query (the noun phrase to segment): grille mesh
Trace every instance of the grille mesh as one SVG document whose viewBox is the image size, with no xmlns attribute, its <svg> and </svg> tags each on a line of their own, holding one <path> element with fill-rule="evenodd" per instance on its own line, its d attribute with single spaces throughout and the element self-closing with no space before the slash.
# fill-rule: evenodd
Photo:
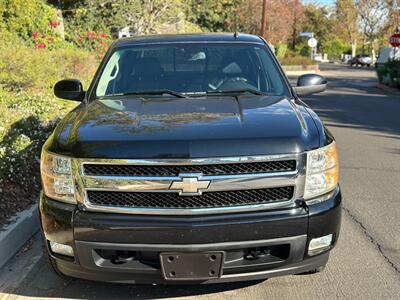
<svg viewBox="0 0 400 300">
<path fill-rule="evenodd" d="M 132 192 L 98 191 L 87 191 L 88 201 L 94 205 L 110 207 L 141 208 L 155 208 L 159 209 L 166 208 L 206 208 L 225 207 L 243 205 L 252 205 L 286 201 L 292 198 L 294 189 L 291 185 L 286 187 L 281 187 L 264 189 L 248 190 L 227 191 L 219 192 L 206 192 L 199 196 L 181 196 L 177 193 Z"/>
<path fill-rule="evenodd" d="M 296 160 L 284 160 L 282 161 L 256 162 L 243 163 L 221 164 L 189 165 L 126 165 L 104 164 L 84 164 L 84 171 L 85 175 L 96 176 L 149 176 L 147 177 L 177 176 L 181 173 L 201 173 L 206 176 L 221 175 L 247 174 L 276 172 L 295 171 L 296 169 Z"/>
</svg>

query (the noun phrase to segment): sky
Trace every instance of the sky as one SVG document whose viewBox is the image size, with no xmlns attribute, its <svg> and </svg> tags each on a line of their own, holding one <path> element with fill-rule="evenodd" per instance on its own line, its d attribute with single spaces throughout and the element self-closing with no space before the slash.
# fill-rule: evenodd
<svg viewBox="0 0 400 300">
<path fill-rule="evenodd" d="M 303 0 L 302 2 L 306 4 L 310 3 L 314 3 L 322 5 L 332 5 L 334 2 L 334 0 Z"/>
</svg>

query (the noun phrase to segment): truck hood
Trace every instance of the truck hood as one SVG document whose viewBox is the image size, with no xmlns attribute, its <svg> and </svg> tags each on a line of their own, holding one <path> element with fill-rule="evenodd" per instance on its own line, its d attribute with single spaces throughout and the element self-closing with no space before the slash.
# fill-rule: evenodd
<svg viewBox="0 0 400 300">
<path fill-rule="evenodd" d="M 122 97 L 96 100 L 88 104 L 83 103 L 65 117 L 57 127 L 52 137 L 51 150 L 57 153 L 61 153 L 75 157 L 91 158 L 191 158 L 296 153 L 319 147 L 319 138 L 318 131 L 311 117 L 303 105 L 281 96 L 243 96 L 233 97 L 225 96 L 209 97 L 175 98 L 160 97 L 154 98 Z"/>
</svg>

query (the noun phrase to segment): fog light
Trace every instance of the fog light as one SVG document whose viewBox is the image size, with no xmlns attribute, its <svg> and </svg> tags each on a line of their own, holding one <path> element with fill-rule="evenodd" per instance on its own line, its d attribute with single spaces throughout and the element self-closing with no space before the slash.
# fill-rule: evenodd
<svg viewBox="0 0 400 300">
<path fill-rule="evenodd" d="M 72 247 L 71 246 L 55 242 L 50 241 L 50 247 L 52 251 L 52 252 L 63 255 L 70 256 L 74 256 L 74 252 Z"/>
<path fill-rule="evenodd" d="M 325 236 L 313 239 L 310 241 L 308 249 L 308 255 L 312 256 L 322 252 L 329 249 L 332 243 L 332 241 L 333 235 L 331 234 Z"/>
</svg>

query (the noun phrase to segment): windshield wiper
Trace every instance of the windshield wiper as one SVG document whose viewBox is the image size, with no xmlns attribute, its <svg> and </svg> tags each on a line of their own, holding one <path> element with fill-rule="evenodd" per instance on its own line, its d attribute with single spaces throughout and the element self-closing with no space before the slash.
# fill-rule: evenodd
<svg viewBox="0 0 400 300">
<path fill-rule="evenodd" d="M 106 97 L 119 96 L 138 95 L 161 95 L 166 94 L 174 96 L 178 98 L 187 98 L 187 96 L 175 91 L 167 89 L 161 89 L 159 90 L 139 91 L 129 92 L 119 93 L 107 95 L 103 96 Z"/>
<path fill-rule="evenodd" d="M 256 95 L 265 95 L 264 93 L 258 90 L 254 89 L 238 89 L 236 90 L 221 90 L 211 91 L 207 91 L 207 94 L 215 94 L 213 93 L 222 94 L 237 94 L 250 93 Z"/>
</svg>

